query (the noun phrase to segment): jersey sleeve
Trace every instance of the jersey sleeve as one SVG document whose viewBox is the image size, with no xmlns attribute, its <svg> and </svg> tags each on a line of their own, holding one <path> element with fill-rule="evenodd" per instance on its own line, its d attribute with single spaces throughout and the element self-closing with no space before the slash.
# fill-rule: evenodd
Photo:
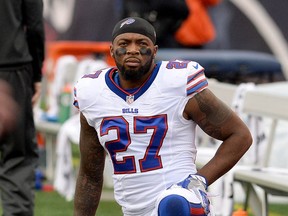
<svg viewBox="0 0 288 216">
<path fill-rule="evenodd" d="M 74 99 L 73 104 L 79 111 L 79 107 L 77 95 L 77 87 L 76 87 L 78 83 L 74 86 L 73 92 L 74 94 Z"/>
<path fill-rule="evenodd" d="M 85 102 L 86 98 L 85 100 L 85 94 L 83 94 L 83 92 L 84 84 L 82 84 L 86 81 L 82 79 L 80 79 L 76 84 L 74 87 L 74 100 L 73 105 L 80 111 L 84 110 L 83 109 L 83 106 Z M 81 108 L 80 106 L 81 103 Z"/>
<path fill-rule="evenodd" d="M 101 85 L 100 84 L 104 77 L 100 78 L 101 75 L 105 74 L 104 70 L 99 70 L 94 73 L 89 74 L 85 74 L 81 79 L 79 79 L 75 85 L 74 90 L 74 99 L 73 104 L 78 110 L 82 112 L 87 108 L 91 106 L 97 99 L 100 94 Z M 101 81 L 98 80 L 100 79 Z"/>
<path fill-rule="evenodd" d="M 79 111 L 84 112 L 91 104 L 97 100 L 97 94 L 99 92 L 95 92 L 97 89 L 94 88 L 95 84 L 93 78 L 83 76 L 78 82 L 77 82 L 74 88 L 74 100 L 73 104 Z"/>
<path fill-rule="evenodd" d="M 204 72 L 204 68 L 198 63 L 193 61 L 190 61 L 188 65 L 187 86 L 186 84 L 186 93 L 188 97 L 192 97 L 203 90 L 208 87 L 208 81 L 206 77 Z"/>
<path fill-rule="evenodd" d="M 73 104 L 85 117 L 87 121 L 90 126 L 93 126 L 93 123 L 90 117 L 91 117 L 91 110 L 89 109 L 97 99 L 97 94 L 98 93 L 94 94 L 95 92 L 93 88 L 91 90 L 91 87 L 93 84 L 91 79 L 87 78 L 81 78 L 76 84 L 74 88 L 74 100 Z"/>
</svg>

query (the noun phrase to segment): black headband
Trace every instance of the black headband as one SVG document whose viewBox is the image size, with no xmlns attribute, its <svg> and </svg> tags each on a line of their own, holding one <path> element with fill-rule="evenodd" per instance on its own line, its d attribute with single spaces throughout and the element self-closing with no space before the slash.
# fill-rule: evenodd
<svg viewBox="0 0 288 216">
<path fill-rule="evenodd" d="M 128 17 L 130 18 L 126 18 L 118 22 L 115 26 L 112 33 L 112 41 L 114 41 L 114 40 L 118 35 L 126 33 L 136 33 L 144 35 L 151 39 L 154 45 L 156 41 L 156 33 L 154 28 L 149 22 L 144 19 L 137 17 Z"/>
</svg>

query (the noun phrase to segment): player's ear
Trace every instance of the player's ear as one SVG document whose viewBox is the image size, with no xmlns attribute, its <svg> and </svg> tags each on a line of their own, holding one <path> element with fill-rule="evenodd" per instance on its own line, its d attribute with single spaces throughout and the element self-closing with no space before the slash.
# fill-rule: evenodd
<svg viewBox="0 0 288 216">
<path fill-rule="evenodd" d="M 113 50 L 113 46 L 111 44 L 110 46 L 110 53 L 111 57 L 115 58 L 114 57 Z"/>
<path fill-rule="evenodd" d="M 155 44 L 154 49 L 153 59 L 155 59 L 158 49 L 158 45 L 156 45 Z"/>
</svg>

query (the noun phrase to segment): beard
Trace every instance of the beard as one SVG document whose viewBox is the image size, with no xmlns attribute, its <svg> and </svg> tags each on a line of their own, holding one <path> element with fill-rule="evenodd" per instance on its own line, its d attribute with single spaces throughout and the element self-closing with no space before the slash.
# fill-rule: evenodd
<svg viewBox="0 0 288 216">
<path fill-rule="evenodd" d="M 136 81 L 141 80 L 143 76 L 149 72 L 153 61 L 153 58 L 149 58 L 151 59 L 144 64 L 144 65 L 139 68 L 135 69 L 127 68 L 123 65 L 120 65 L 117 61 L 116 64 L 118 68 L 120 73 L 125 80 Z"/>
</svg>

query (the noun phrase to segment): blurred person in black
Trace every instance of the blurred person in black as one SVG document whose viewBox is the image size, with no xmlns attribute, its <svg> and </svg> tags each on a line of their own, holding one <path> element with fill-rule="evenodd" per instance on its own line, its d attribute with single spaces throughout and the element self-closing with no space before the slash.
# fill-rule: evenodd
<svg viewBox="0 0 288 216">
<path fill-rule="evenodd" d="M 155 28 L 157 35 L 157 44 L 162 48 L 187 48 L 202 49 L 208 43 L 214 40 L 216 36 L 216 31 L 213 23 L 210 17 L 209 10 L 211 7 L 215 6 L 221 2 L 221 0 L 173 0 L 169 1 L 161 0 L 148 0 L 144 1 L 140 0 L 122 0 L 122 4 L 123 18 L 131 16 L 141 17 L 150 22 Z"/>
<path fill-rule="evenodd" d="M 42 66 L 44 58 L 44 39 L 45 41 L 43 22 L 43 4 L 42 0 L 0 0 L 0 79 L 7 81 L 12 88 L 13 96 L 17 103 L 20 109 L 15 115 L 17 115 L 17 122 L 13 131 L 1 138 L 0 149 L 0 179 L 1 199 L 4 216 L 11 215 L 32 216 L 34 207 L 34 185 L 35 171 L 38 161 L 38 148 L 35 135 L 35 129 L 33 115 L 33 105 L 36 103 L 40 96 L 42 72 Z"/>
<path fill-rule="evenodd" d="M 175 38 L 174 34 L 189 14 L 189 10 L 185 0 L 168 0 L 170 1 L 162 0 L 145 0 L 147 1 L 139 0 L 122 0 L 122 17 L 139 17 L 143 18 L 148 21 L 152 24 L 156 31 L 157 37 L 157 44 L 162 48 L 174 48 L 179 47 L 179 45 Z"/>
</svg>

